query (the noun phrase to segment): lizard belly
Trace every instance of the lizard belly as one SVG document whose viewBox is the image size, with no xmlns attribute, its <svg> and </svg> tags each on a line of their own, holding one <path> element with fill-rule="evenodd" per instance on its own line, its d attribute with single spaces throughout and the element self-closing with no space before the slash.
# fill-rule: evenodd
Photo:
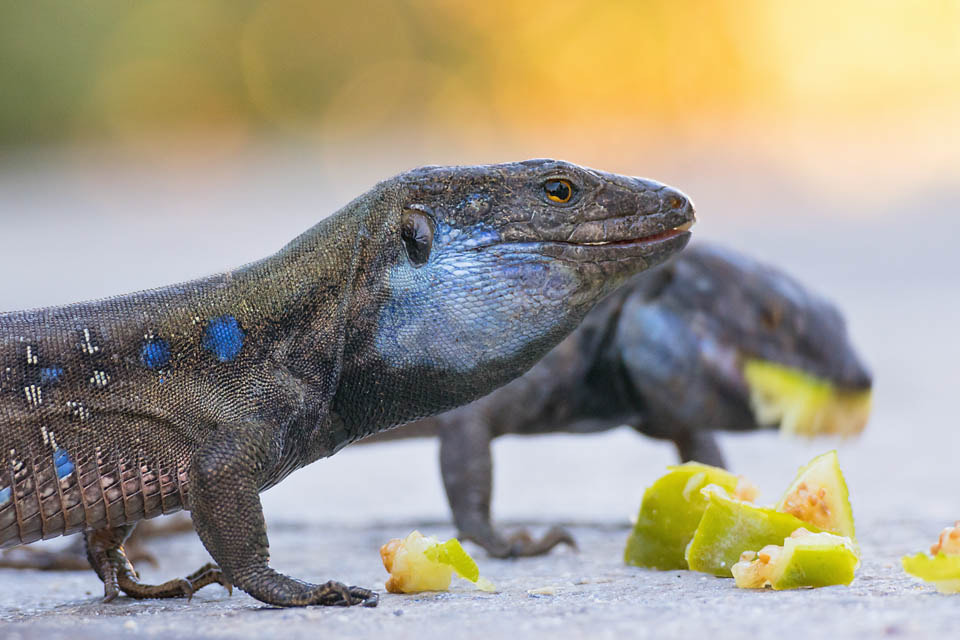
<svg viewBox="0 0 960 640">
<path fill-rule="evenodd" d="M 82 530 L 120 526 L 187 507 L 187 457 L 177 462 L 152 458 L 141 449 L 105 441 L 95 445 L 86 443 L 83 433 L 58 432 L 42 429 L 36 438 L 22 439 L 8 448 L 0 458 L 0 464 L 5 472 L 0 478 L 0 547 L 36 541 Z"/>
</svg>

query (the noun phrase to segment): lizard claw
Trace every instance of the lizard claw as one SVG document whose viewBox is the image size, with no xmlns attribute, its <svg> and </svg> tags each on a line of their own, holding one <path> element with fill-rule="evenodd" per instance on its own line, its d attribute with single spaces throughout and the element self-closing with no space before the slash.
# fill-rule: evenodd
<svg viewBox="0 0 960 640">
<path fill-rule="evenodd" d="M 355 586 L 347 586 L 334 580 L 318 586 L 313 596 L 314 604 L 329 606 L 351 606 L 359 604 L 366 607 L 377 607 L 379 597 L 377 593 L 367 589 Z"/>
<path fill-rule="evenodd" d="M 361 602 L 361 606 L 369 608 L 377 607 L 379 600 L 379 594 L 370 590 L 362 589 L 362 590 L 355 587 L 351 587 L 352 590 L 356 590 L 355 596 L 359 597 L 363 597 L 363 601 Z M 359 593 L 360 591 L 365 592 L 365 595 Z"/>
</svg>

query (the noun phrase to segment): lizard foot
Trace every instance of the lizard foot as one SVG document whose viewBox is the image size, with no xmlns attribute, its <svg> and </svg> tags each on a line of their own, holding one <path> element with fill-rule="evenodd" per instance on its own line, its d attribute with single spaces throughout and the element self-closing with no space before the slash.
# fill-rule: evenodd
<svg viewBox="0 0 960 640">
<path fill-rule="evenodd" d="M 361 605 L 365 607 L 377 607 L 379 597 L 377 593 L 367 589 L 354 586 L 348 586 L 336 581 L 328 581 L 313 588 L 295 601 L 294 604 L 305 605 L 340 606 L 346 606 Z"/>
<path fill-rule="evenodd" d="M 560 544 L 565 544 L 576 550 L 577 546 L 574 538 L 567 530 L 559 526 L 553 526 L 538 541 L 525 529 L 520 529 L 507 537 L 511 548 L 511 557 L 526 557 L 546 554 L 556 546 Z"/>
<path fill-rule="evenodd" d="M 497 558 L 528 557 L 546 554 L 556 546 L 563 543 L 576 550 L 577 545 L 572 535 L 564 527 L 555 526 L 550 529 L 538 540 L 524 528 L 504 537 L 494 532 L 483 536 L 462 533 L 457 537 L 471 540 L 484 548 L 490 556 Z"/>
<path fill-rule="evenodd" d="M 355 586 L 348 586 L 340 582 L 330 581 L 320 584 L 309 583 L 281 574 L 266 566 L 260 566 L 248 572 L 237 580 L 237 586 L 253 597 L 269 605 L 286 607 L 323 606 L 339 606 L 346 607 L 358 605 L 366 607 L 377 607 L 379 599 L 378 594 L 371 590 Z"/>
<path fill-rule="evenodd" d="M 187 577 L 170 580 L 159 585 L 147 585 L 140 582 L 138 577 L 132 566 L 128 562 L 126 566 L 119 567 L 115 575 L 115 581 L 108 584 L 105 580 L 105 602 L 112 600 L 118 595 L 118 590 L 130 597 L 137 599 L 147 599 L 185 597 L 191 599 L 193 594 L 202 587 L 212 584 L 220 584 L 228 590 L 228 594 L 232 594 L 232 585 L 222 574 L 221 570 L 214 563 L 208 563 Z"/>
<path fill-rule="evenodd" d="M 370 590 L 354 586 L 347 586 L 341 583 L 333 581 L 329 581 L 320 586 L 317 595 L 320 599 L 319 604 L 330 606 L 349 606 L 360 604 L 366 607 L 376 607 L 379 600 L 378 594 Z"/>
<path fill-rule="evenodd" d="M 121 591 L 127 596 L 138 599 L 157 598 L 191 597 L 195 591 L 210 584 L 221 584 L 232 594 L 232 585 L 215 564 L 207 564 L 188 576 L 168 581 L 158 585 L 149 585 L 141 583 L 138 575 L 127 556 L 122 543 L 129 533 L 129 527 L 112 528 L 92 531 L 85 534 L 88 560 L 104 583 L 104 602 L 109 602 L 116 598 Z"/>
</svg>

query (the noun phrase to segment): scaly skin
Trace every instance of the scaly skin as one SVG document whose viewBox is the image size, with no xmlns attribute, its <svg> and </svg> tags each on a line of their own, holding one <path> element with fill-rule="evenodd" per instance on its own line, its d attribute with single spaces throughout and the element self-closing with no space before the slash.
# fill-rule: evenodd
<svg viewBox="0 0 960 640">
<path fill-rule="evenodd" d="M 759 425 L 749 405 L 749 394 L 740 369 L 744 356 L 781 363 L 828 380 L 842 389 L 868 389 L 871 378 L 849 340 L 843 320 L 836 308 L 781 272 L 731 251 L 712 246 L 694 245 L 668 262 L 634 278 L 590 312 L 579 328 L 524 376 L 470 405 L 360 440 L 360 444 L 412 437 L 441 437 L 441 469 L 448 498 L 461 537 L 473 540 L 497 557 L 537 555 L 560 543 L 574 544 L 571 535 L 557 526 L 538 540 L 521 530 L 507 537 L 493 526 L 490 514 L 492 464 L 490 441 L 499 435 L 545 433 L 555 431 L 591 433 L 628 423 L 641 433 L 674 442 L 681 459 L 725 466 L 713 431 L 759 429 L 776 425 Z M 26 546 L 16 556 L 0 559 L 0 567 L 69 569 L 86 566 L 82 544 L 61 553 L 25 554 Z"/>
<path fill-rule="evenodd" d="M 162 597 L 185 595 L 210 582 L 235 585 L 266 604 L 284 605 L 377 603 L 374 592 L 333 582 L 316 585 L 295 580 L 270 569 L 267 536 L 258 494 L 297 469 L 377 431 L 467 403 L 520 375 L 577 326 L 589 309 L 628 277 L 664 260 L 686 244 L 694 210 L 682 194 L 656 183 L 599 172 L 556 161 L 540 160 L 502 165 L 418 169 L 383 182 L 266 259 L 218 276 L 101 301 L 0 315 L 0 547 L 83 530 L 90 561 L 105 583 L 105 596 Z M 194 527 L 219 567 L 206 567 L 185 579 L 154 586 L 139 584 L 121 544 L 137 520 L 182 509 L 190 509 Z M 550 199 L 558 194 L 557 180 L 566 180 L 574 194 L 566 203 Z"/>
<path fill-rule="evenodd" d="M 638 276 L 600 303 L 585 319 L 580 327 L 525 375 L 493 393 L 466 406 L 371 437 L 362 442 L 378 442 L 398 438 L 439 435 L 442 477 L 460 537 L 475 541 L 496 557 L 538 555 L 562 542 L 573 544 L 571 535 L 555 527 L 538 541 L 523 531 L 508 537 L 494 529 L 490 514 L 492 464 L 490 441 L 501 435 L 559 432 L 590 433 L 627 425 L 646 435 L 674 442 L 682 460 L 725 466 L 713 430 L 752 430 L 776 426 L 758 424 L 749 404 L 749 391 L 741 371 L 743 357 L 761 358 L 802 370 L 846 389 L 868 389 L 872 380 L 849 340 L 843 318 L 835 307 L 781 272 L 729 250 L 700 245 L 691 247 L 666 264 Z"/>
</svg>

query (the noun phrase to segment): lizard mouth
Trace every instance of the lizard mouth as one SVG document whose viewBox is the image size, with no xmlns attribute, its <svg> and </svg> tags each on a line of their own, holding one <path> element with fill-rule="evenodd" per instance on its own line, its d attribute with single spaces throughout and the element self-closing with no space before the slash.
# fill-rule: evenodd
<svg viewBox="0 0 960 640">
<path fill-rule="evenodd" d="M 638 229 L 621 228 L 617 234 L 610 233 L 614 238 L 595 240 L 587 238 L 574 240 L 553 240 L 540 243 L 538 252 L 549 257 L 573 262 L 605 264 L 610 266 L 604 269 L 614 269 L 613 264 L 620 264 L 624 270 L 633 270 L 638 263 L 644 268 L 657 264 L 685 246 L 691 234 L 690 229 L 694 222 L 693 212 L 690 211 L 679 220 L 674 221 L 680 223 L 665 229 L 661 227 L 649 235 L 634 236 Z"/>
<path fill-rule="evenodd" d="M 632 246 L 653 244 L 671 239 L 681 235 L 689 231 L 694 223 L 694 219 L 683 224 L 662 232 L 651 235 L 638 238 L 619 240 L 584 242 L 571 242 L 570 244 L 581 246 L 596 247 Z"/>
</svg>

